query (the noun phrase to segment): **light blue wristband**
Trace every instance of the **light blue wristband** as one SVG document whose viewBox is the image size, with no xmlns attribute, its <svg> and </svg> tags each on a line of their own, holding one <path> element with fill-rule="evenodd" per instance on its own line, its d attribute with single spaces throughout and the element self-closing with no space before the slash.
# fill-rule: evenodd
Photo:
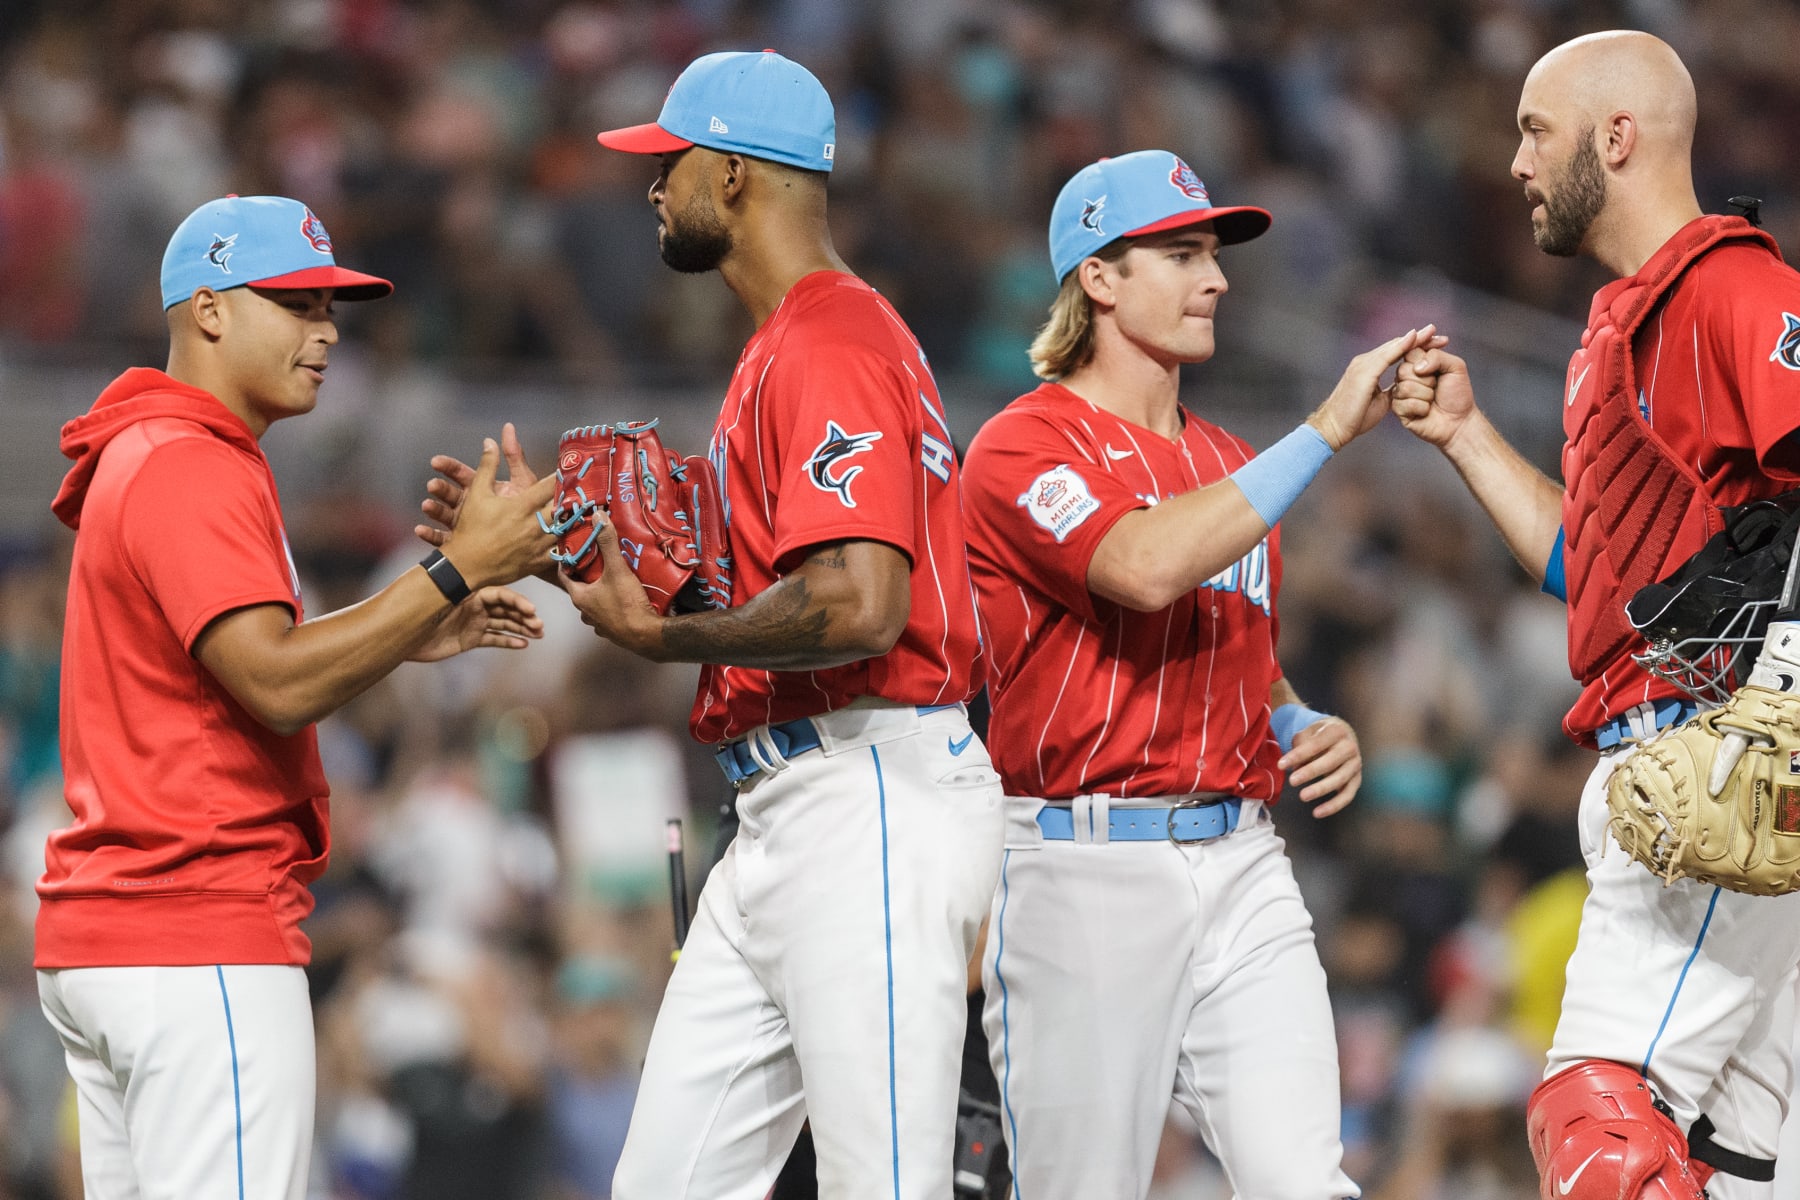
<svg viewBox="0 0 1800 1200">
<path fill-rule="evenodd" d="M 1270 729 L 1281 751 L 1285 754 L 1291 751 L 1294 737 L 1302 730 L 1328 716 L 1299 704 L 1288 703 L 1278 706 L 1271 712 Z"/>
<path fill-rule="evenodd" d="M 1325 438 L 1309 424 L 1303 424 L 1229 475 L 1267 526 L 1273 528 L 1334 452 Z"/>
</svg>

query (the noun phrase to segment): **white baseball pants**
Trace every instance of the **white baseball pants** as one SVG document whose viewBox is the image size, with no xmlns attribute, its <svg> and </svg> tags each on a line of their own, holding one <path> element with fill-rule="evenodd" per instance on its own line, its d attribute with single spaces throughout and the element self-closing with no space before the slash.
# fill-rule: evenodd
<svg viewBox="0 0 1800 1200">
<path fill-rule="evenodd" d="M 86 1200 L 304 1200 L 312 1142 L 316 1082 L 313 1020 L 304 970 L 284 965 L 84 968 L 38 971 L 41 1007 L 59 1035 L 77 1092 L 82 1170 Z"/>
<path fill-rule="evenodd" d="M 700 894 L 698 912 L 658 1013 L 613 1193 L 616 1200 L 762 1200 L 810 1115 L 822 1200 L 948 1200 L 967 1004 L 967 966 L 1000 866 L 1003 817 L 999 780 L 962 710 L 848 709 L 818 719 L 827 744 L 752 782 L 739 795 L 740 830 Z"/>
<path fill-rule="evenodd" d="M 1090 844 L 1043 840 L 1034 820 L 1041 801 L 1008 797 L 1008 844 L 986 942 L 984 1024 L 1002 1094 L 1002 1120 L 1016 1180 L 1011 1200 L 1139 1200 L 1146 1195 L 1171 1099 L 1188 1110 L 1243 1200 L 1335 1200 L 1360 1194 L 1341 1167 L 1339 1075 L 1334 1025 L 1310 921 L 1281 842 L 1260 806 L 1246 804 L 1238 831 L 1210 842 L 1180 847 L 1167 841 Z"/>
<path fill-rule="evenodd" d="M 1800 964 L 1800 894 L 1761 898 L 1681 879 L 1667 886 L 1623 851 L 1607 831 L 1606 787 L 1614 768 L 1632 747 L 1603 755 L 1584 788 L 1578 818 L 1590 889 L 1583 910 L 1577 946 L 1569 962 L 1561 1012 L 1545 1076 L 1587 1058 L 1619 1061 L 1644 1072 L 1673 1111 L 1674 1122 L 1685 1131 L 1704 1112 L 1716 1125 L 1715 1140 L 1726 1149 L 1758 1158 L 1774 1158 L 1792 1079 L 1796 964 Z M 1767 1187 L 1720 1173 L 1707 1186 L 1715 1200 L 1764 1195 Z"/>
</svg>

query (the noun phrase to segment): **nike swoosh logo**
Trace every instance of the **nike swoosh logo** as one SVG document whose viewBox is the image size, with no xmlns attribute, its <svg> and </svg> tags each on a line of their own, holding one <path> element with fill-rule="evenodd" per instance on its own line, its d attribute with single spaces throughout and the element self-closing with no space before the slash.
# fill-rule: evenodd
<svg viewBox="0 0 1800 1200">
<path fill-rule="evenodd" d="M 1590 362 L 1583 369 L 1570 387 L 1565 402 L 1566 406 L 1572 406 L 1592 365 Z"/>
<path fill-rule="evenodd" d="M 954 756 L 960 756 L 972 742 L 975 736 L 972 732 L 960 740 L 948 739 L 948 751 Z"/>
<path fill-rule="evenodd" d="M 1567 1179 L 1559 1178 L 1557 1182 L 1558 1194 L 1562 1196 L 1567 1196 L 1587 1167 L 1603 1150 L 1597 1148 Z"/>
<path fill-rule="evenodd" d="M 1128 449 L 1123 451 L 1116 449 L 1107 443 L 1105 450 L 1108 456 L 1115 461 L 1123 460 L 1132 456 L 1133 451 Z"/>
</svg>

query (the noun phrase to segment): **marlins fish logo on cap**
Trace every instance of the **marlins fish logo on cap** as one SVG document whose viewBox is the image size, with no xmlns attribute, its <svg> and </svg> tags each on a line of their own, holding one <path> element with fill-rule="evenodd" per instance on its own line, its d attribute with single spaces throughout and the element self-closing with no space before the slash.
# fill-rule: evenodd
<svg viewBox="0 0 1800 1200">
<path fill-rule="evenodd" d="M 205 254 L 206 260 L 219 268 L 226 274 L 231 274 L 228 263 L 232 255 L 231 250 L 239 236 L 235 233 L 230 235 L 215 235 Z"/>
<path fill-rule="evenodd" d="M 1106 236 L 1100 224 L 1102 217 L 1102 212 L 1107 200 L 1107 195 L 1102 195 L 1099 199 L 1086 202 L 1079 221 L 1082 227 L 1087 229 L 1099 236 Z"/>
</svg>

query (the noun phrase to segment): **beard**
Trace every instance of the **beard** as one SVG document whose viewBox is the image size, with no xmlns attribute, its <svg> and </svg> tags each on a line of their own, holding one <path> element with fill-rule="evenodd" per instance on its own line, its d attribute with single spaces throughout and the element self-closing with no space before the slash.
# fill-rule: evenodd
<svg viewBox="0 0 1800 1200">
<path fill-rule="evenodd" d="M 1606 200 L 1607 181 L 1593 142 L 1593 130 L 1589 127 L 1578 139 L 1578 145 L 1554 193 L 1543 195 L 1544 222 L 1533 230 L 1534 241 L 1541 250 L 1553 256 L 1569 257 L 1577 254 L 1592 224 L 1603 208 Z"/>
<path fill-rule="evenodd" d="M 733 248 L 734 243 L 730 232 L 720 220 L 709 196 L 697 191 L 680 214 L 672 213 L 664 226 L 659 247 L 660 256 L 667 266 L 681 273 L 705 273 L 716 269 Z"/>
</svg>

